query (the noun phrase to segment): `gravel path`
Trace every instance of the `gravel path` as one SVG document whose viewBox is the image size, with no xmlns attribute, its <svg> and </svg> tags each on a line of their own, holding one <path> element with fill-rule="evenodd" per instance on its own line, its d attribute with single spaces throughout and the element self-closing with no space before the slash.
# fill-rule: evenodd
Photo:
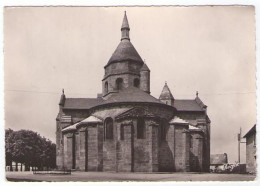
<svg viewBox="0 0 260 186">
<path fill-rule="evenodd" d="M 31 172 L 6 172 L 6 176 L 7 180 L 12 181 L 56 181 L 60 182 L 75 181 L 129 181 L 252 181 L 256 178 L 255 175 L 241 174 L 225 174 L 203 173 L 156 173 L 158 174 L 152 173 L 125 173 L 103 172 L 74 172 L 70 175 L 35 175 Z"/>
</svg>

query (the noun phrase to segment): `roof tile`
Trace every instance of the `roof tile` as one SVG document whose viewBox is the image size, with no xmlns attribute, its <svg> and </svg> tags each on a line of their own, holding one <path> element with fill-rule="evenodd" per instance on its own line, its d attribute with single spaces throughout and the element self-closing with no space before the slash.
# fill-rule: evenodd
<svg viewBox="0 0 260 186">
<path fill-rule="evenodd" d="M 99 104 L 103 101 L 101 98 L 66 98 L 64 106 L 65 109 L 89 109 Z"/>
<path fill-rule="evenodd" d="M 196 101 L 194 100 L 174 100 L 174 106 L 177 110 L 178 111 L 203 111 Z"/>
<path fill-rule="evenodd" d="M 132 44 L 129 40 L 122 40 L 119 44 L 118 46 L 114 52 L 109 60 L 108 64 L 107 65 L 113 62 L 117 62 L 127 60 L 133 60 L 138 62 L 143 63 L 143 61 L 138 53 Z"/>
</svg>

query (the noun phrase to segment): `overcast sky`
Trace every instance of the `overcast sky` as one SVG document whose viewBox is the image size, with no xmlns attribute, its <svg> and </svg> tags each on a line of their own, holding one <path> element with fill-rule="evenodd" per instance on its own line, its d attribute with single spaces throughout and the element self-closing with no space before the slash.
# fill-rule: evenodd
<svg viewBox="0 0 260 186">
<path fill-rule="evenodd" d="M 127 7 L 55 7 L 5 8 L 4 15 L 4 57 L 5 87 L 5 128 L 20 129 L 29 129 L 37 132 L 55 142 L 56 118 L 58 111 L 58 105 L 62 88 L 64 88 L 66 97 L 94 97 L 101 92 L 101 81 L 104 74 L 104 67 L 113 53 L 120 41 L 120 30 L 124 13 L 126 9 L 130 28 L 130 35 L 131 41 L 140 55 L 145 60 L 151 71 L 151 94 L 158 98 L 165 82 L 167 82 L 175 99 L 194 99 L 196 91 L 199 91 L 199 97 L 208 107 L 208 114 L 211 120 L 211 153 L 227 153 L 229 162 L 235 162 L 237 158 L 237 134 L 241 126 L 243 135 L 256 123 L 255 40 L 254 7 L 231 6 L 227 7 L 220 6 L 204 7 L 141 7 L 137 8 Z M 245 144 L 242 144 L 242 162 L 245 162 Z"/>
</svg>

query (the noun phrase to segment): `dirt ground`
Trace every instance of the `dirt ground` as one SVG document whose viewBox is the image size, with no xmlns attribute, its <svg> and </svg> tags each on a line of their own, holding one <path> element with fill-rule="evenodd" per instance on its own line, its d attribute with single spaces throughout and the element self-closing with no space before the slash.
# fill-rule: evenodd
<svg viewBox="0 0 260 186">
<path fill-rule="evenodd" d="M 6 172 L 6 179 L 9 181 L 53 181 L 60 182 L 75 181 L 80 182 L 93 181 L 97 182 L 98 181 L 117 181 L 115 182 L 122 181 L 253 181 L 256 179 L 256 175 L 240 174 L 227 174 L 205 173 L 123 173 L 101 172 L 74 172 L 70 175 L 35 175 L 31 172 Z"/>
</svg>

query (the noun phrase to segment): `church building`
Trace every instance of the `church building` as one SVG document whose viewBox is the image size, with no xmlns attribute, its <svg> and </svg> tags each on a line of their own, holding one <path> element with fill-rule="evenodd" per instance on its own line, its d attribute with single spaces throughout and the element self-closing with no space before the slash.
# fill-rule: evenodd
<svg viewBox="0 0 260 186">
<path fill-rule="evenodd" d="M 210 165 L 210 120 L 207 114 L 207 107 L 200 99 L 197 93 L 194 99 L 175 99 L 166 82 L 163 88 L 160 97 L 156 98 L 150 95 L 150 70 L 138 53 L 131 42 L 129 34 L 130 30 L 126 13 L 121 28 L 121 41 L 109 60 L 104 67 L 105 71 L 102 81 L 102 94 L 98 94 L 97 98 L 67 98 L 63 92 L 59 104 L 59 111 L 56 120 L 56 160 L 58 169 L 72 169 L 82 171 L 104 171 L 127 172 L 208 172 Z"/>
</svg>

